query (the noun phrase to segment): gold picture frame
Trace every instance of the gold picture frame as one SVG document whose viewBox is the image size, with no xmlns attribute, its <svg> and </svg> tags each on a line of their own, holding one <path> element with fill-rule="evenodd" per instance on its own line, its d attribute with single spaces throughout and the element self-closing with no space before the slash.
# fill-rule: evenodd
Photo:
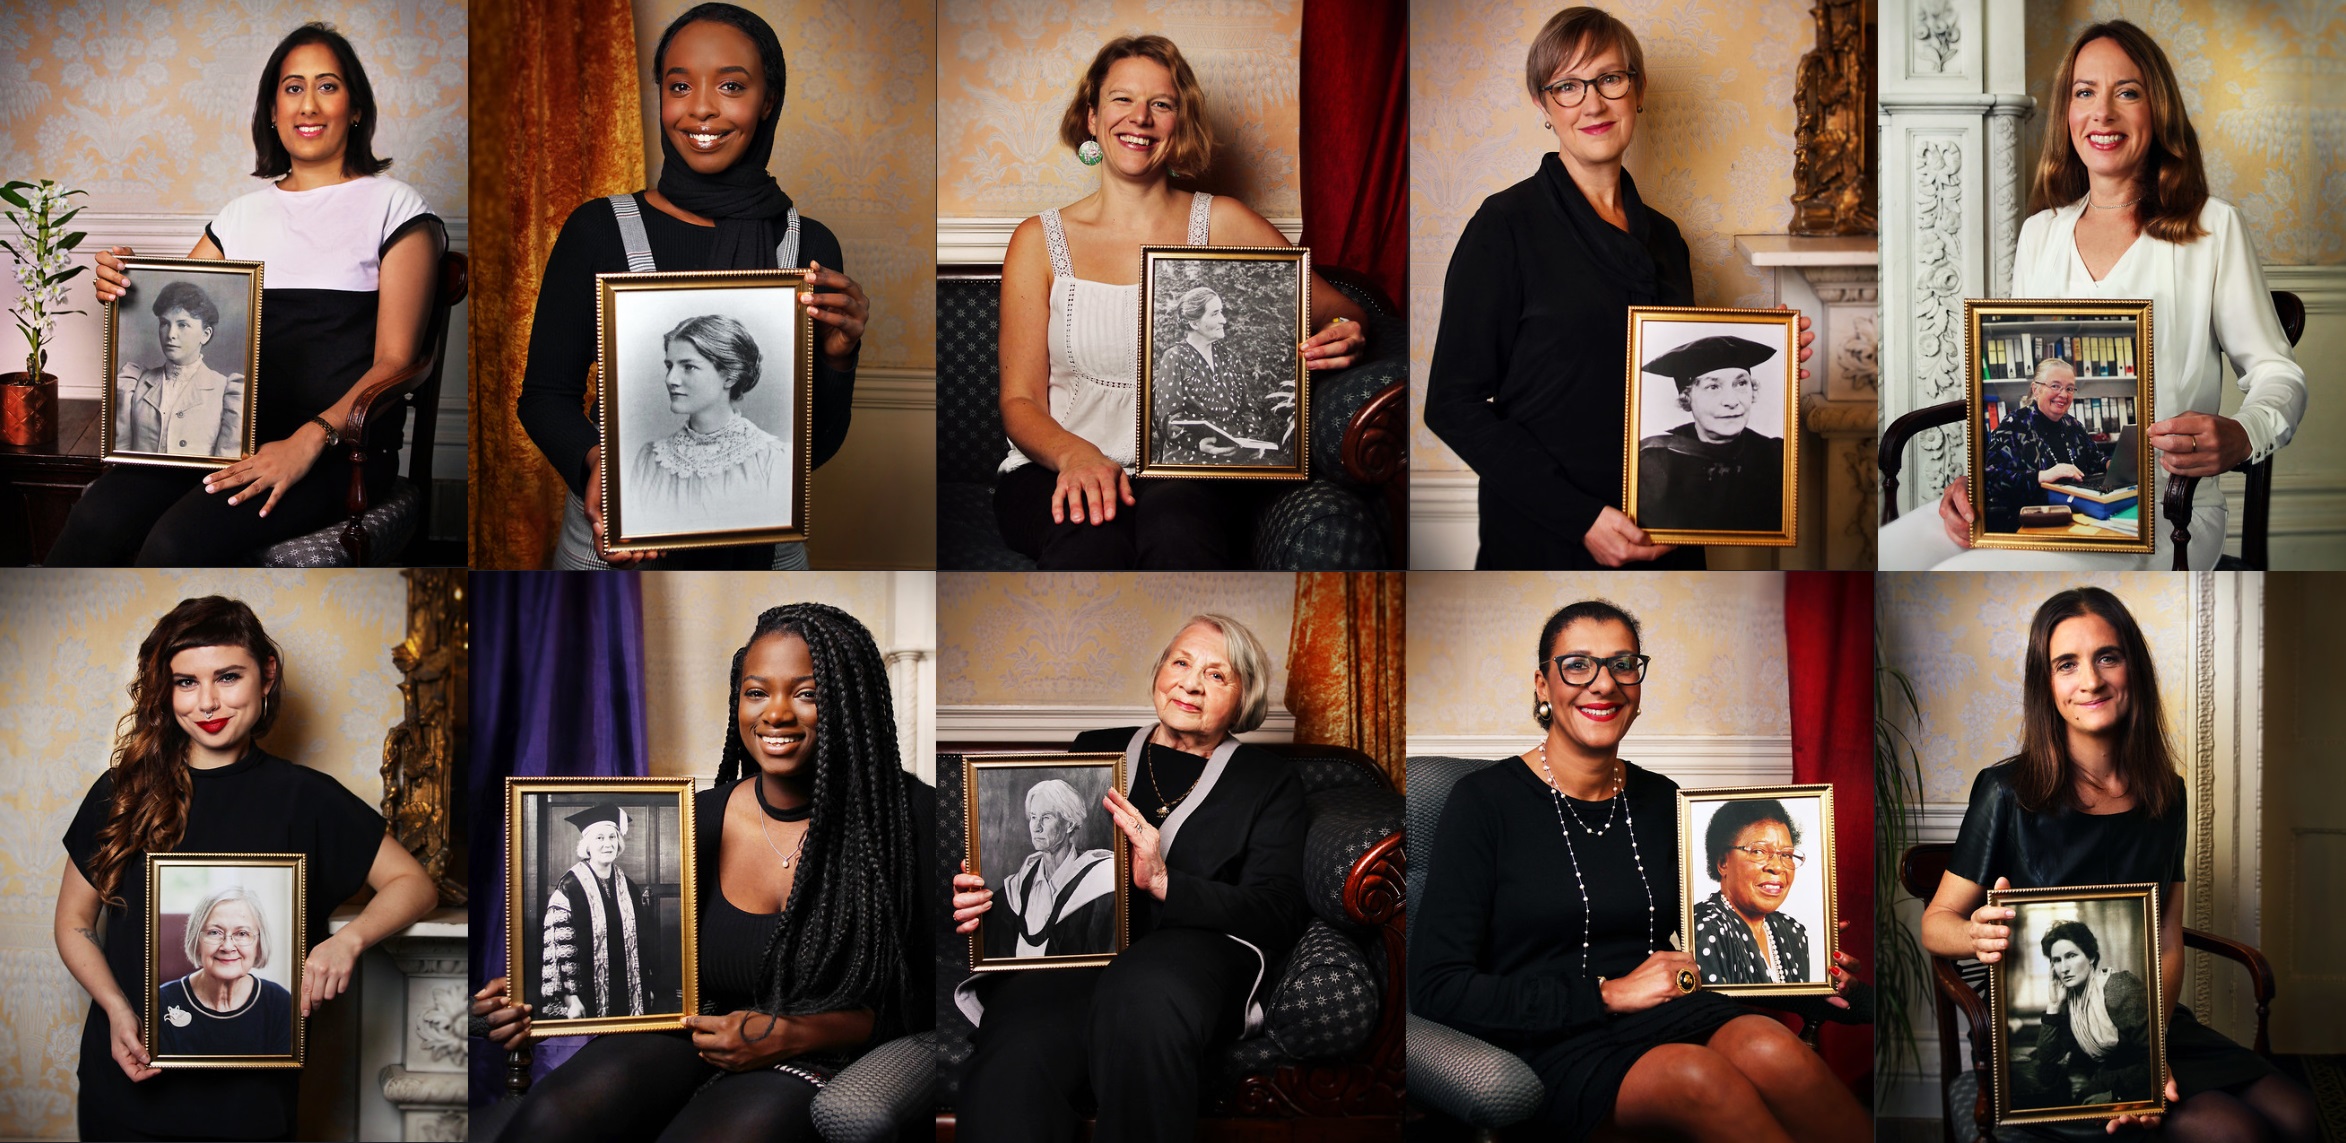
<svg viewBox="0 0 2346 1143">
<path fill-rule="evenodd" d="M 258 378 L 264 263 L 256 261 L 131 256 L 121 261 L 131 280 L 129 291 L 103 306 L 103 382 L 100 387 L 100 458 L 102 462 L 214 469 L 222 468 L 257 450 Z M 125 317 L 172 299 L 212 309 L 209 326 L 185 306 L 168 306 L 151 341 L 123 331 Z M 170 355 L 191 334 L 198 339 L 195 384 L 165 395 Z M 195 316 L 199 329 L 163 329 L 163 318 L 174 312 Z M 200 296 L 165 297 L 189 287 Z M 215 363 L 226 363 L 242 372 L 222 372 Z M 222 439 L 235 451 L 221 449 Z"/>
<path fill-rule="evenodd" d="M 2158 524 L 2157 472 L 2146 426 L 2156 421 L 2152 303 L 2146 300 L 1965 299 L 1966 468 L 1974 511 L 1969 535 L 1973 547 L 2029 550 L 2149 553 L 2154 550 Z M 2055 483 L 1995 481 L 1989 454 L 2002 431 L 2018 431 L 2014 419 L 2024 408 L 2036 418 L 2034 373 L 2039 365 L 2055 357 L 2068 364 L 2076 379 L 2061 420 L 2110 451 L 2097 459 L 2105 471 Z"/>
<path fill-rule="evenodd" d="M 1696 957 L 1703 989 L 1730 995 L 1824 996 L 1835 994 L 1830 974 L 1839 946 L 1834 790 L 1830 783 L 1679 789 L 1677 798 L 1681 880 L 1679 932 L 1686 950 Z M 1780 855 L 1755 865 L 1731 851 L 1736 835 L 1772 825 L 1784 828 L 1793 849 L 1804 853 L 1787 874 Z M 1742 979 L 1767 970 L 1737 951 L 1760 952 L 1741 910 L 1750 905 L 1766 907 L 1763 924 L 1770 932 L 1771 976 L 1782 977 L 1799 968 L 1799 980 Z M 1723 841 L 1719 863 L 1711 862 L 1709 832 L 1731 805 L 1751 806 L 1764 816 L 1738 825 L 1729 817 L 1724 827 L 1734 832 Z M 1725 879 L 1732 874 L 1757 878 L 1790 876 L 1790 882 L 1769 895 L 1757 879 L 1730 890 Z M 1717 938 L 1724 933 L 1737 938 L 1732 946 Z M 1720 885 L 1716 892 L 1704 892 L 1706 882 Z M 1788 959 L 1796 952 L 1803 954 L 1797 964 Z M 1740 906 L 1735 898 L 1751 898 Z"/>
<path fill-rule="evenodd" d="M 303 1068 L 307 1036 L 300 1005 L 308 946 L 306 855 L 245 853 L 147 854 L 146 978 L 149 983 L 143 1002 L 142 1042 L 156 1068 Z M 256 914 L 257 930 L 247 948 L 252 965 L 243 975 L 256 982 L 246 1001 L 221 1014 L 194 998 L 199 941 L 186 940 L 188 928 L 226 903 L 227 893 L 241 894 L 244 907 Z M 230 1022 L 260 1019 L 281 1004 L 290 1027 L 286 1052 L 193 1051 L 204 1038 L 248 1036 L 256 1025 L 265 1032 L 274 1020 L 230 1026 Z M 165 942 L 166 918 L 180 917 L 178 946 Z M 239 871 L 224 879 L 219 870 Z"/>
<path fill-rule="evenodd" d="M 2167 1072 L 2163 972 L 2159 951 L 2163 904 L 2156 882 L 2115 885 L 1989 890 L 1988 905 L 2016 910 L 2007 954 L 1989 967 L 1995 1124 L 1999 1125 L 2106 1119 L 2119 1115 L 2164 1113 Z M 2076 1077 L 2044 1078 L 2061 1061 L 2042 1058 L 2049 1044 L 2061 1052 L 2066 1018 L 2058 1028 L 2048 1023 L 2055 1014 L 2038 994 L 2059 995 L 2064 961 L 2083 969 L 2089 978 L 2116 960 L 2118 967 L 2101 982 L 2101 991 L 2122 987 L 2117 975 L 2131 971 L 2145 998 L 2144 1078 L 2126 1078 L 2130 1091 L 2079 1091 Z M 2026 1027 L 2037 1031 L 2038 1040 L 2017 1079 L 2014 1040 Z M 2104 1056 L 2129 1050 L 2125 1029 L 2117 1029 L 2119 1040 Z M 2104 1067 L 2082 1082 L 2102 1082 L 2115 1069 Z M 2020 1004 L 2040 1011 L 2016 1018 L 2013 1013 Z M 2085 935 L 2061 928 L 2063 922 L 2079 925 Z M 2017 981 L 2012 977 L 2016 963 L 2025 974 Z"/>
<path fill-rule="evenodd" d="M 1797 542 L 1800 450 L 1797 311 L 1690 307 L 1631 306 L 1628 315 L 1622 510 L 1658 544 L 1789 547 Z M 1721 363 L 1703 372 L 1704 380 L 1671 377 L 1653 368 L 1694 368 L 1713 359 Z M 1730 370 L 1740 370 L 1753 390 L 1737 402 Z M 1751 348 L 1741 356 L 1722 347 L 1722 343 Z M 1715 390 L 1727 395 L 1719 400 L 1702 399 Z"/>
<path fill-rule="evenodd" d="M 506 782 L 506 952 L 511 997 L 536 1007 L 528 1038 L 678 1029 L 684 1017 L 699 1013 L 694 786 L 692 778 L 507 777 Z M 648 826 L 653 836 L 625 844 L 610 863 L 614 896 L 623 881 L 631 895 L 630 918 L 620 923 L 636 930 L 637 963 L 628 967 L 642 1012 L 585 1013 L 583 991 L 556 979 L 550 992 L 545 967 L 549 934 L 568 928 L 573 946 L 591 941 L 557 918 L 550 896 L 590 858 L 571 863 L 593 822 L 573 827 L 571 817 L 604 808 L 633 809 L 632 819 L 617 819 L 622 838 Z M 605 993 L 619 978 L 607 965 L 596 985 Z M 635 851 L 644 854 L 632 873 L 619 861 Z M 661 961 L 646 962 L 647 955 L 673 958 L 674 971 Z M 564 914 L 576 915 L 564 889 Z M 598 899 L 587 911 L 599 917 L 602 905 Z M 594 971 L 582 963 L 571 967 L 574 973 Z M 647 913 L 654 933 L 644 935 Z"/>
<path fill-rule="evenodd" d="M 1130 865 L 1127 842 L 1101 803 L 1108 789 L 1124 790 L 1125 756 L 1120 752 L 1040 754 L 975 754 L 963 756 L 963 804 L 967 866 L 996 890 L 994 904 L 968 938 L 971 973 L 1105 966 L 1129 944 Z M 1073 881 L 1064 881 L 1036 941 L 1026 941 L 1029 931 L 1018 907 L 1021 873 L 1031 891 L 1043 847 L 1033 843 L 1028 816 L 1033 796 L 1045 781 L 1063 782 L 1084 815 L 1073 831 L 1048 836 L 1070 851 L 1060 858 L 1062 879 L 1069 863 L 1077 863 Z M 1050 952 L 1052 942 L 1071 938 L 1087 942 L 1072 953 Z M 1066 822 L 1036 825 L 1032 829 L 1066 829 Z M 1105 841 L 1110 856 L 1099 857 L 1096 843 Z M 1108 888 L 1096 884 L 1104 876 L 1112 881 Z M 1113 905 L 1099 909 L 1109 895 Z"/>
<path fill-rule="evenodd" d="M 1136 450 L 1139 476 L 1287 480 L 1308 480 L 1311 451 L 1311 383 L 1297 346 L 1311 335 L 1311 263 L 1309 247 L 1143 246 L 1138 345 Z M 1231 402 L 1221 378 L 1243 372 L 1236 388 L 1245 392 Z M 1184 318 L 1183 309 L 1194 297 L 1198 317 Z M 1195 392 L 1201 378 L 1212 384 L 1204 393 Z"/>
<path fill-rule="evenodd" d="M 808 488 L 812 472 L 814 321 L 797 299 L 807 280 L 808 269 L 742 271 L 607 273 L 597 275 L 597 395 L 601 433 L 601 495 L 607 548 L 614 553 L 803 541 L 808 537 Z M 708 341 L 725 349 L 698 349 L 700 387 L 669 388 L 668 335 L 697 323 L 694 334 L 679 341 Z M 724 357 L 738 363 L 744 338 L 757 354 L 761 376 L 746 385 L 726 375 Z M 711 474 L 719 466 L 743 476 L 720 491 Z M 702 445 L 712 432 L 739 435 L 741 441 Z M 724 385 L 725 407 L 709 404 L 710 385 Z M 705 447 L 720 458 L 706 461 L 695 454 Z M 718 423 L 696 431 L 695 418 Z"/>
</svg>

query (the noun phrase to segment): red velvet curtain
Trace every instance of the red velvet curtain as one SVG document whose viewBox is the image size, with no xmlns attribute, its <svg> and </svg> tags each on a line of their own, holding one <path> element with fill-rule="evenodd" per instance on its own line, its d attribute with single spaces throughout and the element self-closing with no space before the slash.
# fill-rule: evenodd
<svg viewBox="0 0 2346 1143">
<path fill-rule="evenodd" d="M 1872 767 L 1873 576 L 1869 573 L 1787 572 L 1785 602 L 1794 783 L 1832 783 L 1835 797 L 1836 876 L 1839 916 L 1850 923 L 1841 935 L 1841 948 L 1860 961 L 1859 977 L 1871 980 L 1875 943 L 1874 851 L 1874 783 Z M 1872 1029 L 1859 1025 L 1827 1024 L 1820 1039 L 1824 1058 L 1844 1082 L 1860 1081 L 1872 1071 Z"/>
<path fill-rule="evenodd" d="M 1406 307 L 1408 235 L 1407 6 L 1397 0 L 1306 0 L 1302 17 L 1300 132 L 1303 244 L 1311 247 L 1316 264 L 1341 267 L 1369 277 L 1394 305 Z"/>
</svg>

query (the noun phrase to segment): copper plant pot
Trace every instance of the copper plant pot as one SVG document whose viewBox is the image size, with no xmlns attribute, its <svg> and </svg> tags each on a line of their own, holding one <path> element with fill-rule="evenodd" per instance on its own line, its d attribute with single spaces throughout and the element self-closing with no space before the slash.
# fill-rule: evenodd
<svg viewBox="0 0 2346 1143">
<path fill-rule="evenodd" d="M 21 447 L 53 445 L 57 435 L 58 381 L 57 376 L 43 373 L 36 380 L 29 372 L 0 373 L 0 443 Z"/>
</svg>

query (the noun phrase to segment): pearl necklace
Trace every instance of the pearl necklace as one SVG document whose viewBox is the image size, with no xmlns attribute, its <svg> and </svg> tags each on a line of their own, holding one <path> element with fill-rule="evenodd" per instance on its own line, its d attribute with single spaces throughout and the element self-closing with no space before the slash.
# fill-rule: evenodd
<svg viewBox="0 0 2346 1143">
<path fill-rule="evenodd" d="M 1591 827 L 1578 813 L 1576 808 L 1571 810 L 1574 819 L 1580 823 L 1583 829 L 1593 836 L 1602 836 L 1614 825 L 1619 799 L 1609 799 L 1607 815 L 1603 827 Z M 1540 746 L 1540 765 L 1549 787 L 1560 794 L 1560 787 L 1548 763 L 1544 740 Z M 1625 780 L 1625 768 L 1621 768 L 1617 759 L 1612 789 L 1614 795 L 1622 792 Z"/>
<path fill-rule="evenodd" d="M 1577 853 L 1566 818 L 1567 809 L 1565 796 L 1555 785 L 1550 772 L 1549 787 L 1556 811 L 1560 832 L 1566 842 L 1583 908 L 1582 977 L 1589 977 L 1589 957 L 1593 933 L 1593 914 L 1585 878 L 1577 861 Z M 1634 829 L 1628 831 L 1632 845 L 1633 856 L 1647 900 L 1648 921 L 1645 932 L 1649 939 L 1655 928 L 1655 904 Z M 1626 811 L 1625 767 L 1616 776 L 1614 801 L 1621 803 Z M 1593 836 L 1601 836 L 1601 831 L 1591 829 L 1582 821 L 1582 827 Z M 1542 770 L 1547 771 L 1544 743 L 1541 748 Z M 1577 810 L 1571 810 L 1572 820 L 1580 820 Z M 1608 812 L 1607 829 L 1613 823 Z"/>
</svg>

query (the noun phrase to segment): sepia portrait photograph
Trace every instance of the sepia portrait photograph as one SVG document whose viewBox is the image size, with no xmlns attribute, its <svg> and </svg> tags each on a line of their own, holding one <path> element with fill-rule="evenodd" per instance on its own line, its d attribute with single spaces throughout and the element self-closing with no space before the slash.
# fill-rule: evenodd
<svg viewBox="0 0 2346 1143">
<path fill-rule="evenodd" d="M 1102 803 L 1111 789 L 1121 789 L 1123 754 L 969 755 L 964 760 L 969 870 L 982 877 L 997 897 L 971 939 L 971 971 L 1100 965 L 1124 949 L 1126 894 L 1124 839 Z"/>
<path fill-rule="evenodd" d="M 143 1027 L 146 1048 L 155 1066 L 297 1068 L 303 1065 L 303 1032 L 299 1001 L 304 957 L 306 856 L 294 855 L 174 853 L 147 857 L 150 980 L 154 982 Z"/>
<path fill-rule="evenodd" d="M 2158 943 L 2157 884 L 1992 891 L 1990 905 L 2015 909 L 2009 954 L 1991 967 L 1997 1124 L 2100 1118 L 2163 1110 L 2166 1073 Z"/>
<path fill-rule="evenodd" d="M 508 961 L 514 996 L 536 1008 L 531 1037 L 673 1028 L 697 1009 L 696 948 L 690 778 L 511 778 L 507 780 L 508 884 Z"/>
<path fill-rule="evenodd" d="M 1829 995 L 1835 992 L 1829 975 L 1838 942 L 1833 835 L 1833 790 L 1830 784 L 1679 790 L 1682 933 L 1689 933 L 1703 987 L 1729 994 Z"/>
<path fill-rule="evenodd" d="M 1969 462 L 1971 486 L 1979 491 L 1971 536 L 1974 546 L 2024 549 L 2150 552 L 2154 541 L 2156 496 L 2144 504 L 2144 476 L 2155 473 L 2146 427 L 2153 405 L 2150 303 L 2141 301 L 2007 300 L 1966 300 L 1966 355 L 1971 421 Z"/>
<path fill-rule="evenodd" d="M 1632 444 L 1623 502 L 1629 515 L 1658 542 L 1790 546 L 1795 542 L 1797 468 L 1796 314 L 1786 311 L 1754 311 L 1661 307 L 1630 307 L 1626 443 Z"/>
<path fill-rule="evenodd" d="M 170 258 L 124 259 L 124 265 L 135 273 L 123 296 L 106 305 L 103 460 L 217 468 L 235 461 L 253 447 L 252 410 L 257 372 L 262 281 L 262 263 Z"/>
<path fill-rule="evenodd" d="M 1309 335 L 1308 248 L 1144 247 L 1140 401 L 1141 475 L 1304 477 L 1308 466 L 1309 392 L 1297 345 Z"/>
<path fill-rule="evenodd" d="M 806 270 L 598 275 L 598 335 L 602 349 L 603 491 L 607 535 L 612 551 L 643 551 L 804 540 L 812 423 L 808 413 L 812 382 L 811 321 L 795 300 Z"/>
</svg>

